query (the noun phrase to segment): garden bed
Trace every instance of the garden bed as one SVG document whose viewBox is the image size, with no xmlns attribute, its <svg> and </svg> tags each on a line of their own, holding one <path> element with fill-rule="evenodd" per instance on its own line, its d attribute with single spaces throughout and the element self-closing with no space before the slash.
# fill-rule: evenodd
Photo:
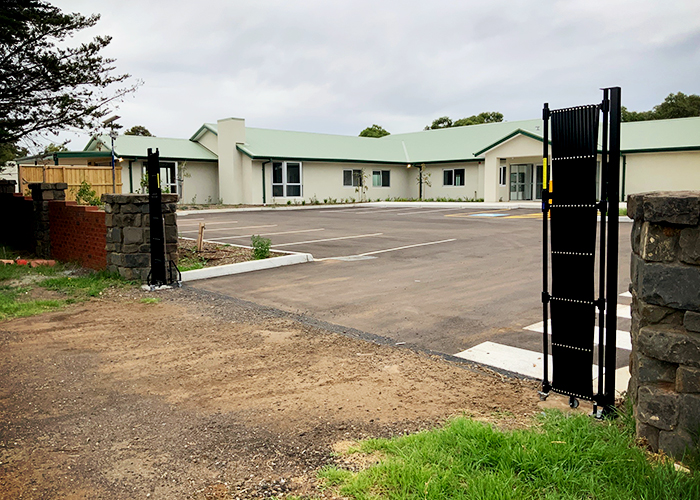
<svg viewBox="0 0 700 500">
<path fill-rule="evenodd" d="M 191 239 L 179 238 L 178 242 L 179 260 L 178 267 L 183 271 L 206 268 L 251 261 L 255 260 L 253 254 L 253 249 L 249 247 L 238 246 L 215 243 L 205 241 L 201 252 L 197 250 L 196 241 Z M 286 254 L 271 251 L 268 257 L 278 257 Z"/>
</svg>

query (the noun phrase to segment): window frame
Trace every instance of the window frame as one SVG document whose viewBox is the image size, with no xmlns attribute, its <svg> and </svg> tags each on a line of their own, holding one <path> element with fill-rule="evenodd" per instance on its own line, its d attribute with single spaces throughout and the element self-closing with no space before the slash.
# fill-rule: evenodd
<svg viewBox="0 0 700 500">
<path fill-rule="evenodd" d="M 466 168 L 453 168 L 451 169 L 443 169 L 443 187 L 465 187 Z M 461 181 L 458 185 L 457 181 L 457 177 L 456 172 L 460 170 L 462 174 L 460 178 Z M 446 181 L 446 175 L 449 174 L 450 180 L 449 184 Z"/>
<path fill-rule="evenodd" d="M 391 170 L 372 170 L 372 187 L 383 188 L 390 188 L 390 178 Z M 376 182 L 377 178 L 374 176 L 378 175 L 379 183 Z M 386 184 L 384 183 L 385 179 L 385 173 L 386 175 Z"/>
<path fill-rule="evenodd" d="M 343 187 L 354 188 L 362 187 L 362 169 L 343 169 Z M 346 172 L 350 172 L 351 178 L 351 184 L 346 183 Z"/>
<path fill-rule="evenodd" d="M 282 161 L 272 161 L 272 174 L 271 178 L 272 190 L 272 198 L 299 198 L 303 197 L 303 165 L 301 161 L 293 161 L 286 160 Z M 289 166 L 298 166 L 298 182 L 290 182 L 289 173 Z M 299 194 L 289 194 L 290 188 L 294 189 L 298 186 Z M 280 176 L 276 178 L 281 180 L 276 180 L 275 171 L 278 167 Z M 282 194 L 276 194 L 280 192 Z"/>
<path fill-rule="evenodd" d="M 159 161 L 159 175 L 161 191 L 162 193 L 167 186 L 170 194 L 180 194 L 178 190 L 178 181 L 177 177 L 178 173 L 178 162 L 167 160 L 165 161 Z M 147 162 L 145 159 L 142 163 L 142 176 L 148 176 L 147 167 Z"/>
<path fill-rule="evenodd" d="M 507 186 L 508 176 L 507 169 L 508 169 L 507 165 L 500 165 L 499 168 L 499 186 L 503 187 Z"/>
</svg>

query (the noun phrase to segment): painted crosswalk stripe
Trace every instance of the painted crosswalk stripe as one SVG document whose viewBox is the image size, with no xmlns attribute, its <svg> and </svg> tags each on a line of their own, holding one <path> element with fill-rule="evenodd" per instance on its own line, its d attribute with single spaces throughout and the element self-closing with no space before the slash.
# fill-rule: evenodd
<svg viewBox="0 0 700 500">
<path fill-rule="evenodd" d="M 618 304 L 617 309 L 617 318 L 631 319 L 631 306 L 629 305 Z"/>
<path fill-rule="evenodd" d="M 456 354 L 454 356 L 471 361 L 537 379 L 541 379 L 543 375 L 543 353 L 517 348 L 488 341 Z M 619 395 L 626 390 L 630 378 L 629 367 L 623 367 L 615 370 L 615 383 L 616 391 Z M 593 388 L 597 390 L 598 365 L 592 365 L 591 379 Z M 550 378 L 552 378 L 552 356 L 548 355 Z"/>
<path fill-rule="evenodd" d="M 542 378 L 543 372 L 543 354 L 538 352 L 517 348 L 488 341 L 456 354 L 455 356 L 471 361 L 538 379 Z M 548 355 L 550 371 L 551 371 L 552 361 L 551 355 Z"/>
<path fill-rule="evenodd" d="M 617 348 L 632 350 L 630 332 L 620 330 L 616 330 L 617 333 L 616 338 L 616 344 Z M 541 333 L 543 333 L 543 322 L 539 322 L 523 328 L 526 330 Z M 598 345 L 598 327 L 596 326 L 594 330 L 594 344 Z M 548 330 L 551 332 L 551 319 L 547 321 L 549 326 Z"/>
</svg>

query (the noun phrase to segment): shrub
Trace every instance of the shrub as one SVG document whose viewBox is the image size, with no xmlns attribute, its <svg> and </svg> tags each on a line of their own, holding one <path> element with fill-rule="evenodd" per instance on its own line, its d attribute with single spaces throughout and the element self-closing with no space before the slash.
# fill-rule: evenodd
<svg viewBox="0 0 700 500">
<path fill-rule="evenodd" d="M 266 259 L 270 256 L 270 252 L 271 240 L 267 238 L 262 237 L 258 235 L 253 235 L 251 238 L 251 244 L 253 248 L 253 258 L 256 260 Z"/>
<path fill-rule="evenodd" d="M 82 205 L 86 205 L 97 206 L 101 205 L 101 201 L 99 196 L 97 196 L 96 191 L 92 189 L 92 185 L 85 180 L 83 180 L 80 185 L 75 195 L 77 204 Z"/>
</svg>

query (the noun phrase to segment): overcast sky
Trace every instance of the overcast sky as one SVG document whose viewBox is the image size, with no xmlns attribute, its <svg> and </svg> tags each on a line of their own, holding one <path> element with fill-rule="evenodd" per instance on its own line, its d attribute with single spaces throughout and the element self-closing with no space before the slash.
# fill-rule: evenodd
<svg viewBox="0 0 700 500">
<path fill-rule="evenodd" d="M 601 86 L 622 86 L 623 105 L 632 110 L 648 110 L 672 92 L 700 94 L 700 0 L 582 0 L 578 1 L 438 0 L 427 1 L 263 0 L 111 0 L 53 0 L 64 11 L 102 14 L 99 23 L 76 39 L 106 34 L 114 38 L 104 54 L 116 58 L 117 73 L 128 73 L 145 82 L 136 93 L 126 99 L 116 111 L 123 126 L 144 125 L 156 136 L 189 138 L 202 123 L 233 116 L 245 118 L 248 126 L 312 132 L 355 135 L 375 122 L 394 134 L 420 130 L 435 118 L 446 115 L 456 119 L 486 111 L 500 111 L 508 121 L 538 118 L 544 101 L 554 108 L 599 102 Z M 68 148 L 81 150 L 88 136 L 73 139 Z"/>
</svg>

